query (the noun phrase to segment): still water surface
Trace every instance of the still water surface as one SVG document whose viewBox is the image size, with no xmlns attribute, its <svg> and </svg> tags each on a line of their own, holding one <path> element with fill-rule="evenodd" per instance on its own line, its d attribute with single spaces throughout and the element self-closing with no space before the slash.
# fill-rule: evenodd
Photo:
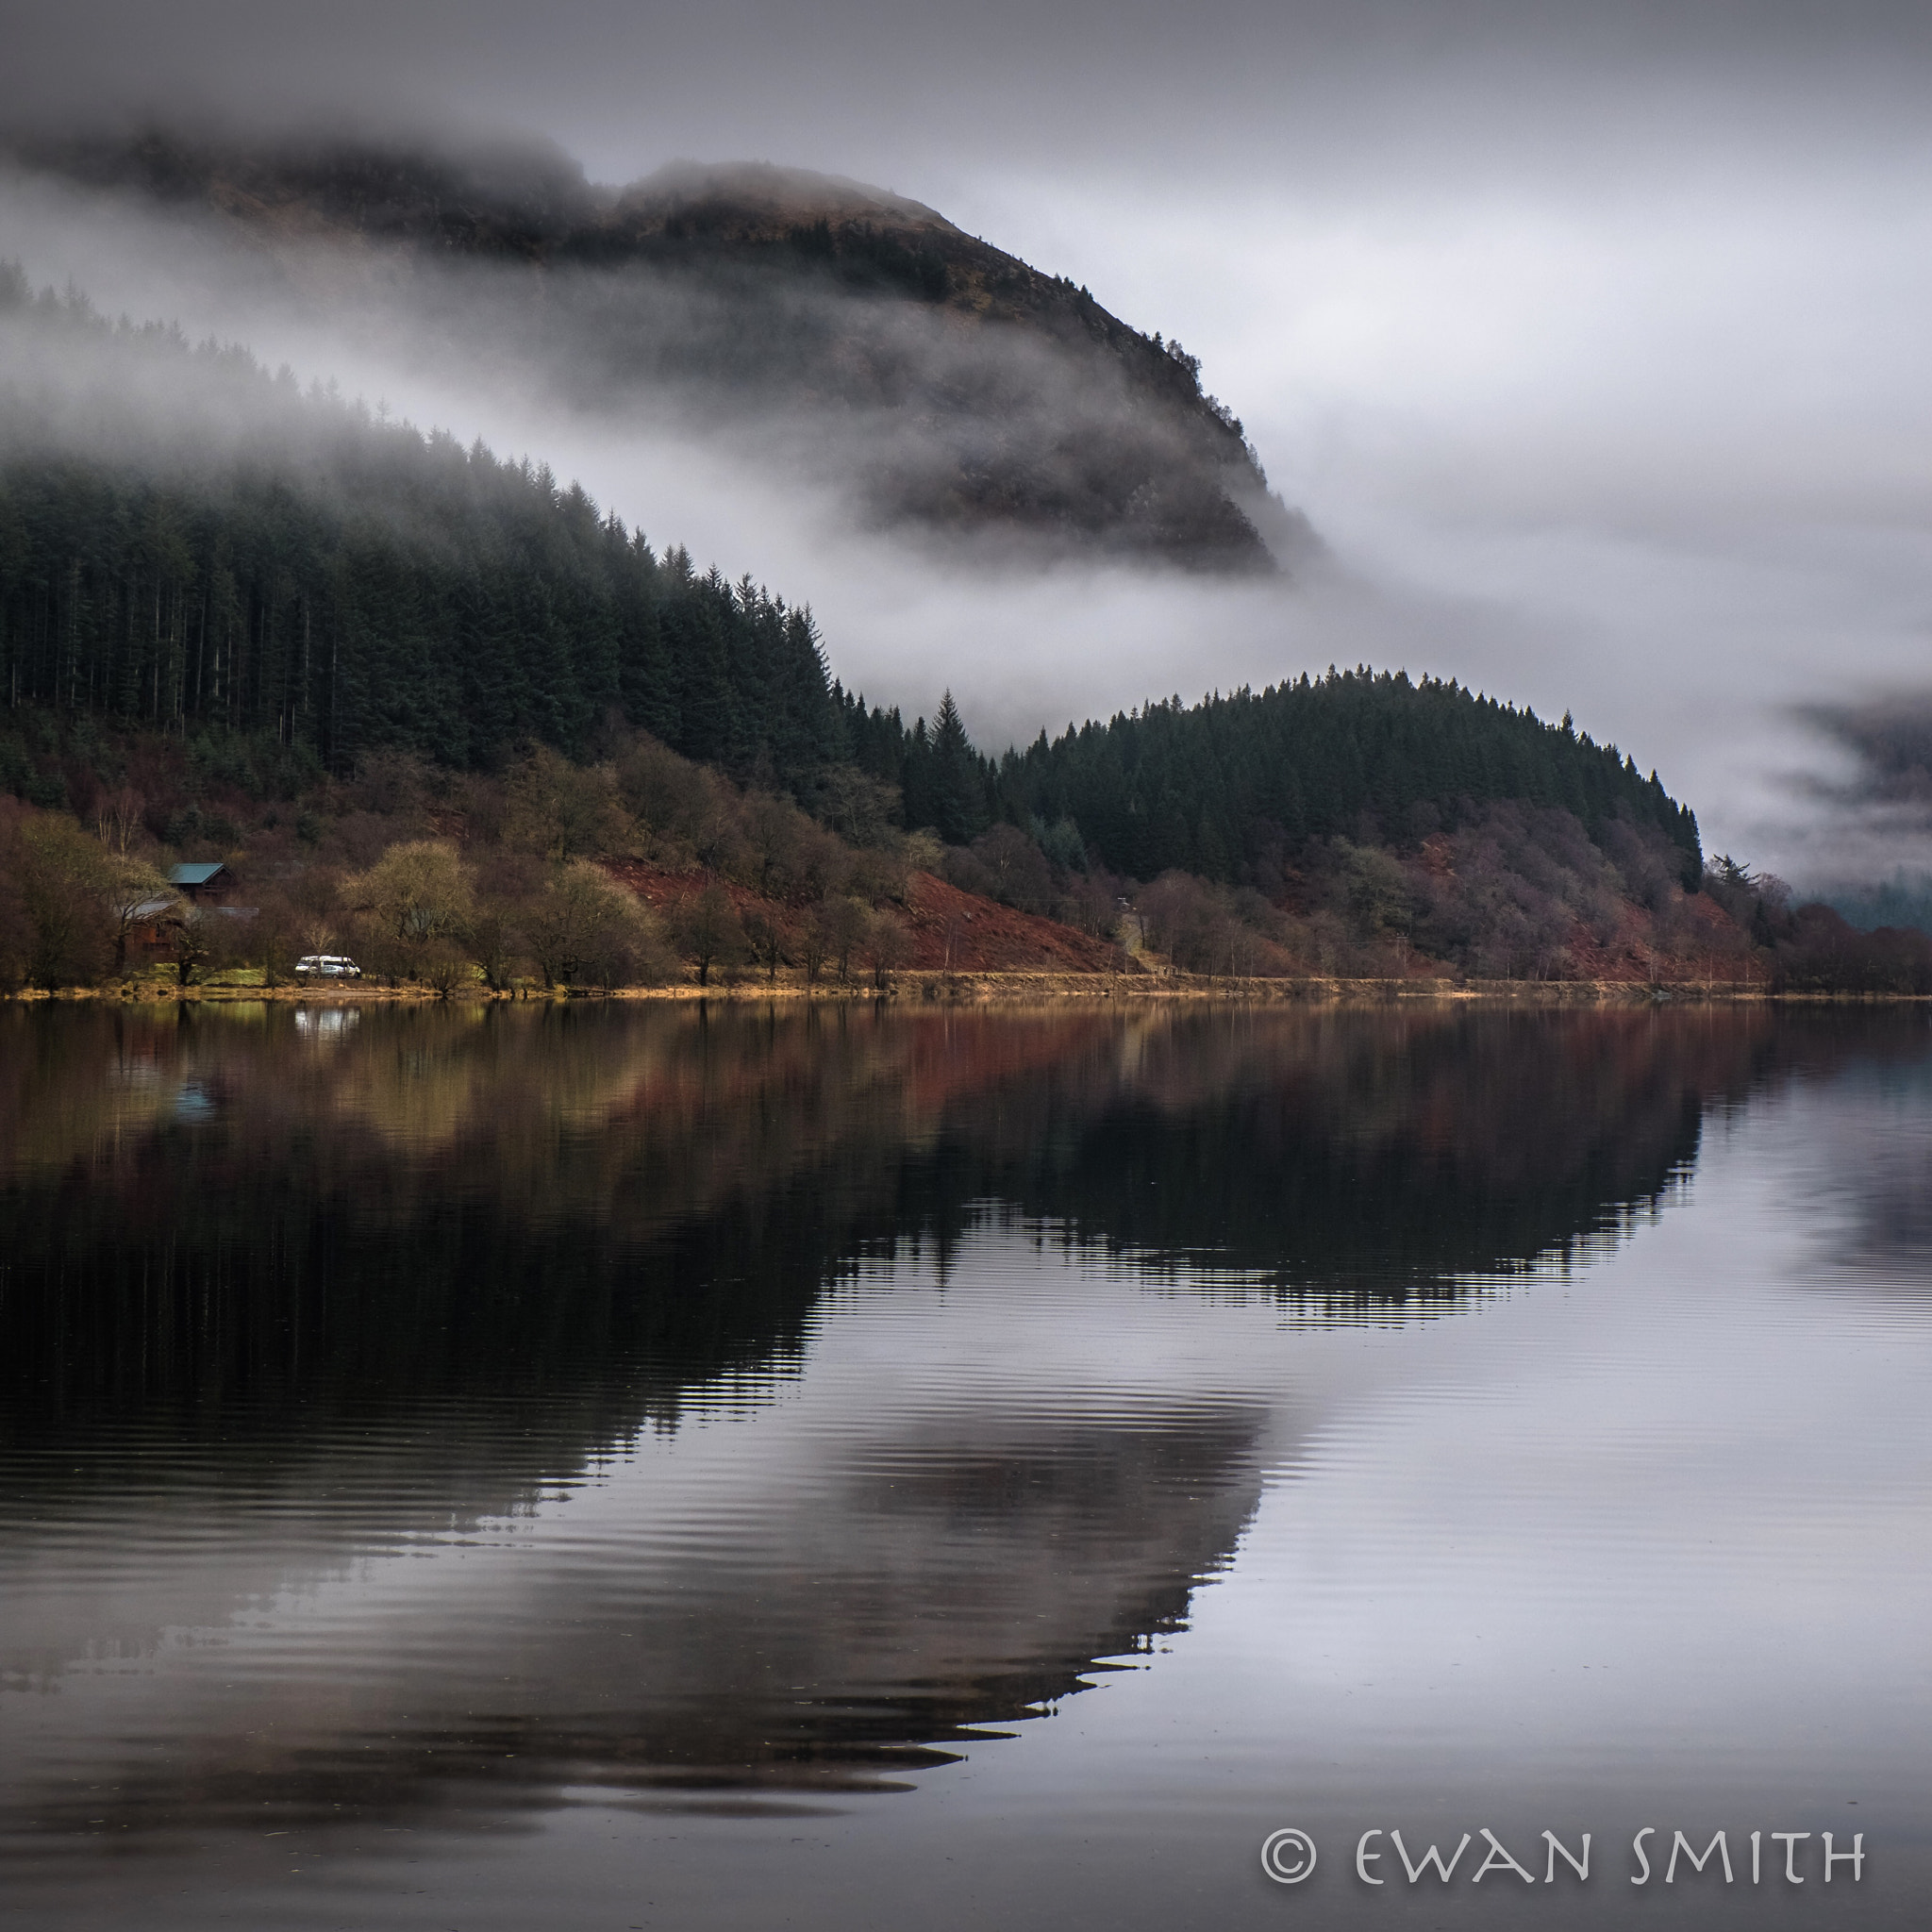
<svg viewBox="0 0 1932 1932">
<path fill-rule="evenodd" d="M 0 1921 L 54 1928 L 483 1928 L 1400 1925 L 1919 1926 L 1932 1897 L 1932 1030 L 1919 1013 L 1302 1011 L 962 1013 L 181 1008 L 176 1015 L 12 1008 L 0 1021 Z M 1261 1840 L 1289 1825 L 1315 1840 L 1316 1871 L 1295 1887 L 1262 1874 Z M 1448 1885 L 1404 1863 L 1471 1834 Z M 1582 1882 L 1543 1831 L 1592 1855 Z"/>
</svg>

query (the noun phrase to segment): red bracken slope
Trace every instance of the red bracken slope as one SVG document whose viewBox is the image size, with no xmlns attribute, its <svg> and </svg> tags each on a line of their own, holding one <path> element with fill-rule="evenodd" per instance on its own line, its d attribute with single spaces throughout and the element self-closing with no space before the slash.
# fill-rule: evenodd
<svg viewBox="0 0 1932 1932">
<path fill-rule="evenodd" d="M 929 873 L 913 874 L 906 915 L 915 941 L 910 964 L 919 970 L 1102 972 L 1132 970 L 1120 947 L 1047 918 L 1024 913 L 959 890 Z"/>
<path fill-rule="evenodd" d="M 1137 970 L 1118 946 L 1050 919 L 1022 912 L 956 888 L 927 872 L 912 874 L 906 906 L 893 908 L 911 934 L 912 947 L 905 965 L 921 971 L 1103 973 Z M 674 873 L 641 860 L 609 860 L 605 868 L 653 908 L 663 908 L 704 890 L 712 880 L 703 872 Z M 808 909 L 764 898 L 741 885 L 720 881 L 741 915 L 760 909 L 795 943 Z"/>
</svg>

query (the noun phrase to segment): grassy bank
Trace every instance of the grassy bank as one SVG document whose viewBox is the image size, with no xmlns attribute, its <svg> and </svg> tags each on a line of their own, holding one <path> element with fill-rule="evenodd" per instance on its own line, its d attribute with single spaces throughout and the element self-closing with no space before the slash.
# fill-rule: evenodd
<svg viewBox="0 0 1932 1932">
<path fill-rule="evenodd" d="M 899 971 L 880 984 L 822 977 L 808 984 L 802 974 L 733 974 L 701 987 L 693 981 L 613 991 L 558 988 L 493 991 L 479 984 L 444 996 L 422 985 L 265 985 L 238 974 L 218 984 L 175 985 L 153 980 L 13 994 L 16 1001 L 108 1004 L 296 1004 L 307 1005 L 541 1003 L 589 999 L 634 1002 L 844 1002 L 883 1000 L 915 1004 L 1095 1000 L 1277 1004 L 1451 1001 L 1543 1007 L 1615 1004 L 1884 1002 L 1924 999 L 1926 995 L 1773 992 L 1761 983 L 1721 981 L 1652 985 L 1618 980 L 1540 981 L 1319 976 L 1274 978 L 1103 973 Z"/>
</svg>

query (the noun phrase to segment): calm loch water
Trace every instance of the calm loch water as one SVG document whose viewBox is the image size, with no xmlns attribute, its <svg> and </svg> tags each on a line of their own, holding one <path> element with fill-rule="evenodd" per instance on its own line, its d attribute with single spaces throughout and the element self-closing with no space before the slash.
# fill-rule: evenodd
<svg viewBox="0 0 1932 1932">
<path fill-rule="evenodd" d="M 590 1007 L 553 1011 L 0 1009 L 0 1924 L 38 1928 L 508 1928 L 1397 1925 L 1921 1926 L 1932 1906 L 1932 1031 L 1920 1012 L 724 1011 Z M 1316 1847 L 1300 1884 L 1263 1873 L 1262 1841 L 1292 1827 Z"/>
</svg>

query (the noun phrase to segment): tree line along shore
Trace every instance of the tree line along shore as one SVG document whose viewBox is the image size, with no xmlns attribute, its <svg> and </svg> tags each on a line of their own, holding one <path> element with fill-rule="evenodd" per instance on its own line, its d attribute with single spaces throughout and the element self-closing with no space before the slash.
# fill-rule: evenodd
<svg viewBox="0 0 1932 1932">
<path fill-rule="evenodd" d="M 1646 899 L 1603 881 L 1595 908 L 1550 891 L 1541 947 L 1522 938 L 1522 899 L 1494 896 L 1464 944 L 1431 942 L 1474 895 L 1491 888 L 1483 843 L 1525 824 L 1522 809 L 1478 818 L 1467 840 L 1421 840 L 1413 850 L 1341 841 L 1315 853 L 1281 900 L 1172 869 L 1143 882 L 1083 859 L 1061 863 L 1007 821 L 958 845 L 879 815 L 862 841 L 838 832 L 785 794 L 747 785 L 614 724 L 598 760 L 581 764 L 537 745 L 501 773 L 457 774 L 399 752 L 371 755 L 350 779 L 322 779 L 282 801 L 197 775 L 196 744 L 148 732 L 93 739 L 95 764 L 57 766 L 91 812 L 0 797 L 0 991 L 94 991 L 136 997 L 417 994 L 451 998 L 657 990 L 737 996 L 1104 991 L 1118 996 L 1710 997 L 1932 993 L 1932 944 L 1916 932 L 1857 933 L 1826 908 L 1793 908 L 1775 884 L 1720 858 L 1690 891 L 1651 850 Z M 313 955 L 349 956 L 362 975 L 356 985 L 301 979 L 297 963 Z"/>
</svg>

